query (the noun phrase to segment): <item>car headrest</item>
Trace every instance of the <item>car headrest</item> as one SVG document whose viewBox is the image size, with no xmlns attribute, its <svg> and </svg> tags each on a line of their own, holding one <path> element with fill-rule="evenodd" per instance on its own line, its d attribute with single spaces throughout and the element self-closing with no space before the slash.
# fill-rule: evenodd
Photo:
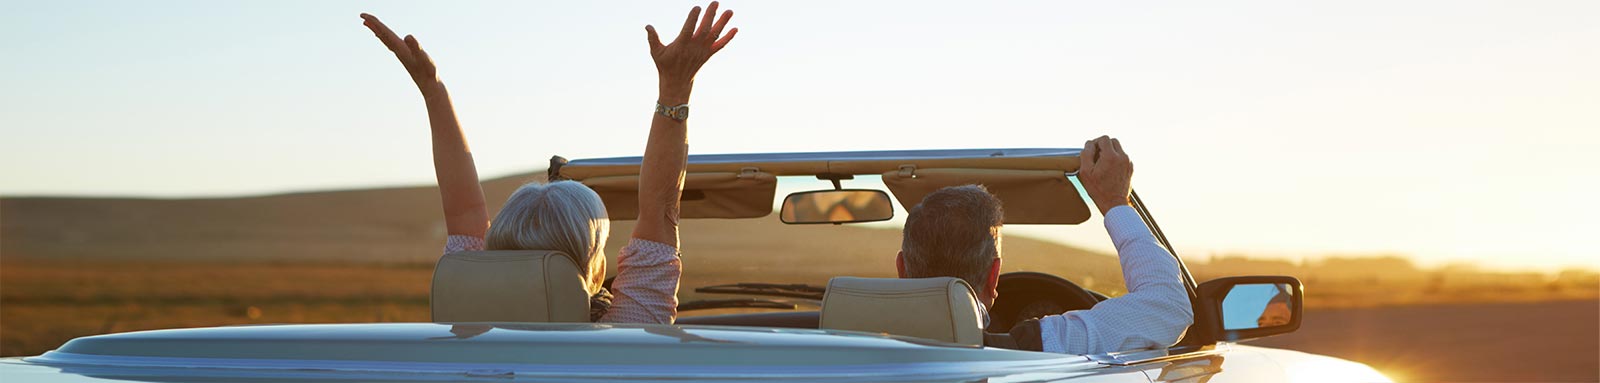
<svg viewBox="0 0 1600 383">
<path fill-rule="evenodd" d="M 981 345 L 983 341 L 982 321 L 977 299 L 972 289 L 961 279 L 947 277 L 910 279 L 837 277 L 830 280 L 824 298 L 820 315 L 820 328 L 884 333 L 909 336 L 962 344 Z"/>
<path fill-rule="evenodd" d="M 558 251 L 522 250 L 456 252 L 444 255 L 436 265 L 431 288 L 431 314 L 433 322 L 589 322 L 589 297 L 581 273 L 570 256 Z"/>
</svg>

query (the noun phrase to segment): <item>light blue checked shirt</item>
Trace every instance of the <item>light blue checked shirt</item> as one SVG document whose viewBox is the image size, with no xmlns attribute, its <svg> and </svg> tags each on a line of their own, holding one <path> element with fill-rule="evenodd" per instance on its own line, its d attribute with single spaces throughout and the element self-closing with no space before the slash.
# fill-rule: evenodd
<svg viewBox="0 0 1600 383">
<path fill-rule="evenodd" d="M 1159 243 L 1133 208 L 1125 205 L 1112 208 L 1103 221 L 1117 250 L 1128 293 L 1119 297 L 1100 302 L 1091 309 L 1074 311 L 1040 318 L 1042 349 L 1047 352 L 1074 354 L 1096 354 L 1127 350 L 1168 347 L 1179 340 L 1193 320 L 1192 306 L 1180 275 L 1180 268 L 1172 254 Z"/>
</svg>

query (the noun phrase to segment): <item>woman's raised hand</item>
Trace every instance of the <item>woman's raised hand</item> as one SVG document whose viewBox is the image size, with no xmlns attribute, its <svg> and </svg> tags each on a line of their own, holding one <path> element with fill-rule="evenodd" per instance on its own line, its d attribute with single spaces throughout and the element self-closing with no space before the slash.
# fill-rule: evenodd
<svg viewBox="0 0 1600 383">
<path fill-rule="evenodd" d="M 363 13 L 364 23 L 401 62 L 423 95 L 428 113 L 435 171 L 441 195 L 447 234 L 483 239 L 489 227 L 488 213 L 472 156 L 444 86 L 437 78 L 435 66 L 428 54 L 422 50 L 416 39 L 408 35 L 403 40 L 374 16 Z"/>
<path fill-rule="evenodd" d="M 433 62 L 426 52 L 421 49 L 417 39 L 409 34 L 402 39 L 373 15 L 362 13 L 361 17 L 365 20 L 363 24 L 373 31 L 376 36 L 401 62 L 425 97 L 431 97 L 443 92 L 444 88 L 437 79 L 436 68 Z"/>
<path fill-rule="evenodd" d="M 737 28 L 730 29 L 726 35 L 722 33 L 733 13 L 725 10 L 720 17 L 715 17 L 719 4 L 713 0 L 706 9 L 703 18 L 699 6 L 691 10 L 677 37 L 668 44 L 663 45 L 656 30 L 650 24 L 645 27 L 652 56 L 657 68 L 663 98 L 673 98 L 681 95 L 685 102 L 689 89 L 692 85 L 693 77 L 711 56 L 723 48 L 738 32 Z"/>
</svg>

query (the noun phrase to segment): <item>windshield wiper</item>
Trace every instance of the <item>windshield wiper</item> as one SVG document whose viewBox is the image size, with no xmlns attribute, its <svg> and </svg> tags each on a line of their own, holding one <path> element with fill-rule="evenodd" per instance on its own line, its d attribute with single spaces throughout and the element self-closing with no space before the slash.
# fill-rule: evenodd
<svg viewBox="0 0 1600 383">
<path fill-rule="evenodd" d="M 696 288 L 695 291 L 701 293 L 759 295 L 819 300 L 823 299 L 826 288 L 822 287 L 800 284 L 743 283 L 709 286 Z"/>
<path fill-rule="evenodd" d="M 683 303 L 679 305 L 677 310 L 681 312 L 686 311 L 729 308 L 759 308 L 782 309 L 792 310 L 798 308 L 797 304 L 773 300 L 756 298 L 740 298 L 738 299 L 708 300 L 702 300 Z"/>
</svg>

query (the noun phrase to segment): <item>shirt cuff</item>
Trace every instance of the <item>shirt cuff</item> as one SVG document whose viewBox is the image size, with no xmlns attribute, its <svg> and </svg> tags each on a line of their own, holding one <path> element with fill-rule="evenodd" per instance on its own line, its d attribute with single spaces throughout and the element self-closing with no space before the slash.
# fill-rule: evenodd
<svg viewBox="0 0 1600 383">
<path fill-rule="evenodd" d="M 444 254 L 467 251 L 479 251 L 485 249 L 485 242 L 484 238 L 466 235 L 449 235 L 444 249 Z"/>
<path fill-rule="evenodd" d="M 678 249 L 670 245 L 643 239 L 636 238 L 632 238 L 629 243 L 622 251 L 622 258 L 629 258 L 632 265 L 640 265 L 653 264 L 667 262 L 680 258 Z M 619 258 L 619 263 L 625 262 Z"/>
<path fill-rule="evenodd" d="M 1127 205 L 1119 205 L 1111 209 L 1105 214 L 1104 223 L 1110 237 L 1118 247 L 1127 239 L 1153 235 L 1135 209 Z"/>
<path fill-rule="evenodd" d="M 1062 338 L 1059 332 L 1064 326 L 1065 317 L 1061 315 L 1050 315 L 1039 319 L 1041 343 L 1042 352 L 1059 353 L 1064 353 L 1065 349 L 1061 342 Z"/>
</svg>

